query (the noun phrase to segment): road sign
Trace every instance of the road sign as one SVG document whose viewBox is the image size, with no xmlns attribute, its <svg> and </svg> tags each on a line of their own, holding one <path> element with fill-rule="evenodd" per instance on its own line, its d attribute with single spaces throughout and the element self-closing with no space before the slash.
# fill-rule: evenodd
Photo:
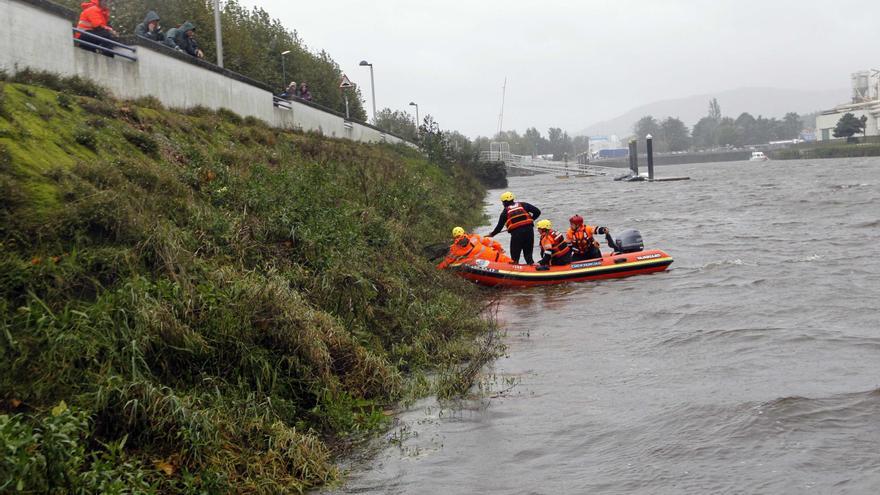
<svg viewBox="0 0 880 495">
<path fill-rule="evenodd" d="M 339 86 L 342 89 L 346 89 L 355 87 L 355 86 L 345 74 L 343 74 Z"/>
</svg>

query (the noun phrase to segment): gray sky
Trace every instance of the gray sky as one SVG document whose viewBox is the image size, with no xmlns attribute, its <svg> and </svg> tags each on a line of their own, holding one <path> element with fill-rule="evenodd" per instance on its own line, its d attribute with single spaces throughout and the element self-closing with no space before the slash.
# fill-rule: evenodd
<svg viewBox="0 0 880 495">
<path fill-rule="evenodd" d="M 520 130 L 536 125 L 544 134 L 553 125 L 575 133 L 592 123 L 619 115 L 635 106 L 658 100 L 750 86 L 763 86 L 798 89 L 848 88 L 850 72 L 880 66 L 880 1 L 874 0 L 599 0 L 527 2 L 516 0 L 432 1 L 395 0 L 243 1 L 244 5 L 260 5 L 289 28 L 296 30 L 312 50 L 326 49 L 353 81 L 360 84 L 370 109 L 369 70 L 357 65 L 363 58 L 375 64 L 377 107 L 410 110 L 409 101 L 419 102 L 422 115 L 430 112 L 445 129 L 456 129 L 470 136 L 493 134 L 496 130 L 504 78 L 508 78 L 504 128 Z"/>
</svg>

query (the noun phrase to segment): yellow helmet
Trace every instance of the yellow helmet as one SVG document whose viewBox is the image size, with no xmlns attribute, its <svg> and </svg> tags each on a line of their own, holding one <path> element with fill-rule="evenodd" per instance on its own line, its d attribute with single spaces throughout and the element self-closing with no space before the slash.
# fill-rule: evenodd
<svg viewBox="0 0 880 495">
<path fill-rule="evenodd" d="M 457 238 L 461 236 L 465 235 L 465 230 L 461 227 L 454 227 L 452 231 L 452 235 L 453 239 Z"/>
<path fill-rule="evenodd" d="M 536 225 L 537 229 L 542 230 L 548 230 L 552 229 L 552 223 L 551 221 L 547 219 L 542 219 L 544 220 L 539 220 Z"/>
<path fill-rule="evenodd" d="M 502 202 L 509 201 L 514 201 L 515 197 L 513 193 L 509 191 L 502 194 L 501 194 L 500 198 Z"/>
</svg>

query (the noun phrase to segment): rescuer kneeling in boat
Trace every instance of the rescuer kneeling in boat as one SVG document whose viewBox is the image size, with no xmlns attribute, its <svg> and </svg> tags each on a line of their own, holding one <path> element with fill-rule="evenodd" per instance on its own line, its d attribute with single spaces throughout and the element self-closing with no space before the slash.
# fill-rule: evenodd
<svg viewBox="0 0 880 495">
<path fill-rule="evenodd" d="M 604 234 L 608 236 L 609 232 L 606 227 L 597 227 L 584 224 L 584 219 L 579 215 L 574 215 L 570 220 L 570 228 L 566 235 L 566 239 L 570 245 L 572 250 L 571 262 L 594 259 L 602 258 L 599 242 L 594 238 L 594 234 Z"/>
<path fill-rule="evenodd" d="M 501 244 L 487 237 L 483 237 L 476 234 L 467 235 L 462 227 L 455 227 L 452 232 L 453 242 L 448 255 L 438 266 L 439 269 L 444 269 L 453 263 L 462 263 L 470 260 L 479 259 L 496 262 L 511 263 L 512 259 L 506 255 Z"/>
<path fill-rule="evenodd" d="M 552 221 L 544 219 L 537 223 L 537 228 L 540 235 L 540 242 L 542 258 L 539 262 L 538 270 L 548 270 L 550 266 L 554 266 L 567 265 L 571 263 L 571 248 L 564 235 L 552 229 Z"/>
<path fill-rule="evenodd" d="M 506 228 L 511 237 L 510 244 L 511 257 L 515 263 L 519 264 L 521 253 L 524 257 L 526 263 L 530 265 L 534 264 L 533 256 L 534 238 L 534 222 L 541 216 L 541 211 L 529 203 L 517 202 L 512 192 L 504 192 L 500 198 L 504 206 L 497 224 L 494 230 L 487 237 L 493 237 Z"/>
</svg>

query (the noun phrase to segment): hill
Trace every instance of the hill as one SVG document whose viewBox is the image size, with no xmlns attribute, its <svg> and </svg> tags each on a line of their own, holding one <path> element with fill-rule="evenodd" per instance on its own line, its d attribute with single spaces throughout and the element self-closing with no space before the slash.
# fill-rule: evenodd
<svg viewBox="0 0 880 495">
<path fill-rule="evenodd" d="M 789 112 L 806 114 L 829 108 L 848 100 L 850 93 L 847 89 L 816 91 L 794 90 L 771 88 L 742 88 L 711 94 L 705 94 L 660 101 L 637 107 L 616 118 L 594 124 L 580 131 L 577 135 L 617 135 L 622 138 L 632 134 L 633 125 L 642 117 L 651 115 L 658 119 L 669 117 L 678 117 L 691 128 L 701 118 L 707 115 L 709 101 L 713 98 L 717 98 L 724 115 L 735 118 L 743 112 L 749 112 L 754 116 L 775 117 L 780 118 Z"/>
<path fill-rule="evenodd" d="M 488 354 L 474 342 L 489 329 L 476 289 L 434 268 L 421 251 L 447 239 L 450 226 L 480 222 L 484 189 L 460 168 L 430 164 L 416 150 L 371 145 L 273 129 L 256 120 L 199 108 L 183 113 L 167 110 L 155 101 L 117 102 L 84 80 L 20 73 L 16 82 L 0 82 L 0 441 L 0 493 L 297 493 L 337 477 L 330 444 L 383 425 L 395 400 L 429 391 L 421 377 L 440 373 L 439 390 L 455 392 L 460 364 Z"/>
</svg>

